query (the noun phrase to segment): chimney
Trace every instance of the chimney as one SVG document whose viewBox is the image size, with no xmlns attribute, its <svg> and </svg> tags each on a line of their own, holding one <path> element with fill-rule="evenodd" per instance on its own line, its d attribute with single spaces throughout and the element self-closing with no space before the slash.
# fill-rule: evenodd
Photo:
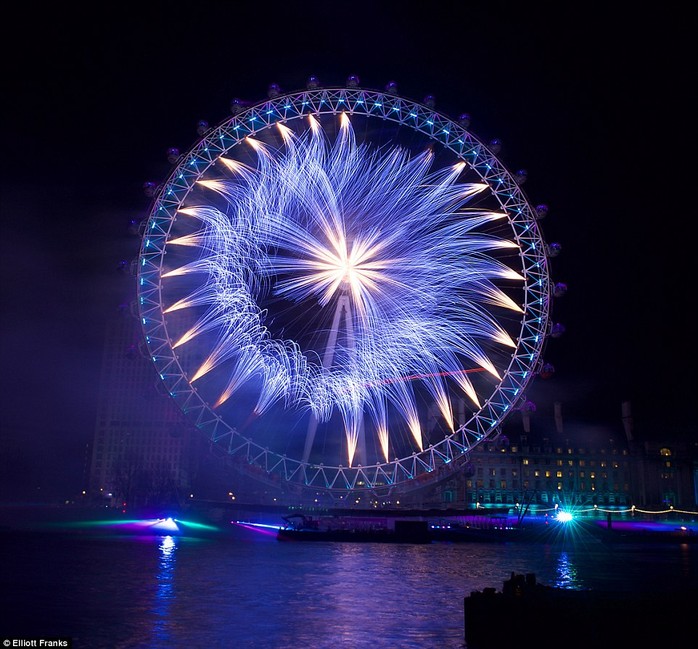
<svg viewBox="0 0 698 649">
<path fill-rule="evenodd" d="M 631 405 L 629 401 L 624 401 L 626 402 L 622 402 L 622 420 L 625 432 L 626 437 L 628 442 L 633 442 L 633 436 L 632 432 L 633 424 L 631 409 Z"/>
<path fill-rule="evenodd" d="M 554 402 L 554 415 L 556 430 L 557 434 L 563 434 L 563 428 L 562 407 L 561 402 Z"/>
</svg>

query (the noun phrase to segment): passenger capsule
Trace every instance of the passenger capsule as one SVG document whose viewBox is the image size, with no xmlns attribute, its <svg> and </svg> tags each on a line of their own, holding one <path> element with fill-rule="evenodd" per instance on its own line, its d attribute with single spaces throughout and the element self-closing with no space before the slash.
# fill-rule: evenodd
<svg viewBox="0 0 698 649">
<path fill-rule="evenodd" d="M 544 363 L 539 373 L 539 376 L 544 379 L 550 378 L 554 375 L 555 371 L 555 367 L 550 363 Z"/>
<path fill-rule="evenodd" d="M 526 181 L 528 176 L 528 172 L 524 169 L 519 169 L 514 175 L 514 179 L 518 186 L 519 185 L 523 185 Z"/>
</svg>

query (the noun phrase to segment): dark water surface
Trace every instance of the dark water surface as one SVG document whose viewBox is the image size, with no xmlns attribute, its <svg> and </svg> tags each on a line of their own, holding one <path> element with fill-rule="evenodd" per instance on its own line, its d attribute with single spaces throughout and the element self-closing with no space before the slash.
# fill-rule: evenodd
<svg viewBox="0 0 698 649">
<path fill-rule="evenodd" d="M 383 649 L 464 649 L 463 597 L 490 586 L 499 590 L 511 573 L 534 573 L 539 583 L 573 589 L 674 591 L 698 586 L 698 545 L 669 544 L 618 548 L 583 540 L 568 546 L 526 544 L 470 543 L 418 545 L 402 544 L 280 543 L 273 537 L 248 531 L 235 538 L 202 539 L 182 537 L 21 533 L 0 534 L 0 639 L 25 636 L 71 637 L 74 647 L 135 648 L 223 647 L 264 649 L 345 647 Z"/>
</svg>

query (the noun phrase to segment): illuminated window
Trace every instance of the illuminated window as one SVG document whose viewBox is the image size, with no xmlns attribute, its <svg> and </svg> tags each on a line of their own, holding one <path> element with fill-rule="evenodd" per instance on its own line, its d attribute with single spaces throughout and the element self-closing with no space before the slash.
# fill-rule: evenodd
<svg viewBox="0 0 698 649">
<path fill-rule="evenodd" d="M 562 478 L 563 476 L 563 472 L 561 471 L 557 471 L 556 473 L 556 477 L 558 478 Z"/>
<path fill-rule="evenodd" d="M 662 448 L 661 448 L 659 452 L 661 456 L 666 457 L 670 457 L 672 454 L 671 450 L 668 448 L 664 447 Z"/>
</svg>

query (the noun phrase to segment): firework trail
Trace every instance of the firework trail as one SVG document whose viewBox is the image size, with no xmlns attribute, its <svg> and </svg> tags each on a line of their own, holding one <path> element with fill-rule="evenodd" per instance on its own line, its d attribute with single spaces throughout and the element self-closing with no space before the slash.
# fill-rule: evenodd
<svg viewBox="0 0 698 649">
<path fill-rule="evenodd" d="M 225 372 L 225 379 L 213 406 L 217 409 L 245 385 L 257 385 L 256 417 L 277 405 L 310 411 L 313 422 L 327 422 L 334 413 L 341 413 L 349 466 L 353 461 L 368 417 L 386 462 L 390 455 L 389 413 L 397 413 L 412 435 L 415 450 L 424 449 L 415 389 L 425 390 L 452 431 L 455 427 L 452 394 L 464 395 L 479 408 L 481 402 L 468 374 L 481 370 L 500 380 L 500 371 L 487 349 L 516 347 L 513 339 L 492 315 L 495 310 L 523 311 L 499 286 L 521 283 L 524 277 L 501 261 L 500 251 L 518 248 L 515 243 L 485 232 L 489 223 L 507 218 L 504 213 L 468 207 L 488 186 L 464 181 L 465 162 L 434 170 L 434 154 L 428 149 L 414 154 L 399 146 L 372 147 L 358 143 L 348 115 L 341 115 L 336 136 L 330 138 L 316 117 L 307 117 L 307 127 L 297 132 L 278 122 L 278 147 L 249 136 L 246 141 L 250 155 L 248 163 L 221 157 L 225 172 L 220 178 L 198 181 L 210 200 L 178 210 L 194 224 L 186 235 L 171 238 L 167 245 L 196 248 L 197 256 L 163 274 L 163 280 L 190 275 L 200 280 L 196 288 L 167 306 L 166 313 L 193 308 L 199 316 L 173 345 L 184 349 L 204 333 L 214 342 L 190 378 L 194 384 L 210 373 Z M 309 428 L 306 440 L 306 455 L 314 440 Z"/>
</svg>

